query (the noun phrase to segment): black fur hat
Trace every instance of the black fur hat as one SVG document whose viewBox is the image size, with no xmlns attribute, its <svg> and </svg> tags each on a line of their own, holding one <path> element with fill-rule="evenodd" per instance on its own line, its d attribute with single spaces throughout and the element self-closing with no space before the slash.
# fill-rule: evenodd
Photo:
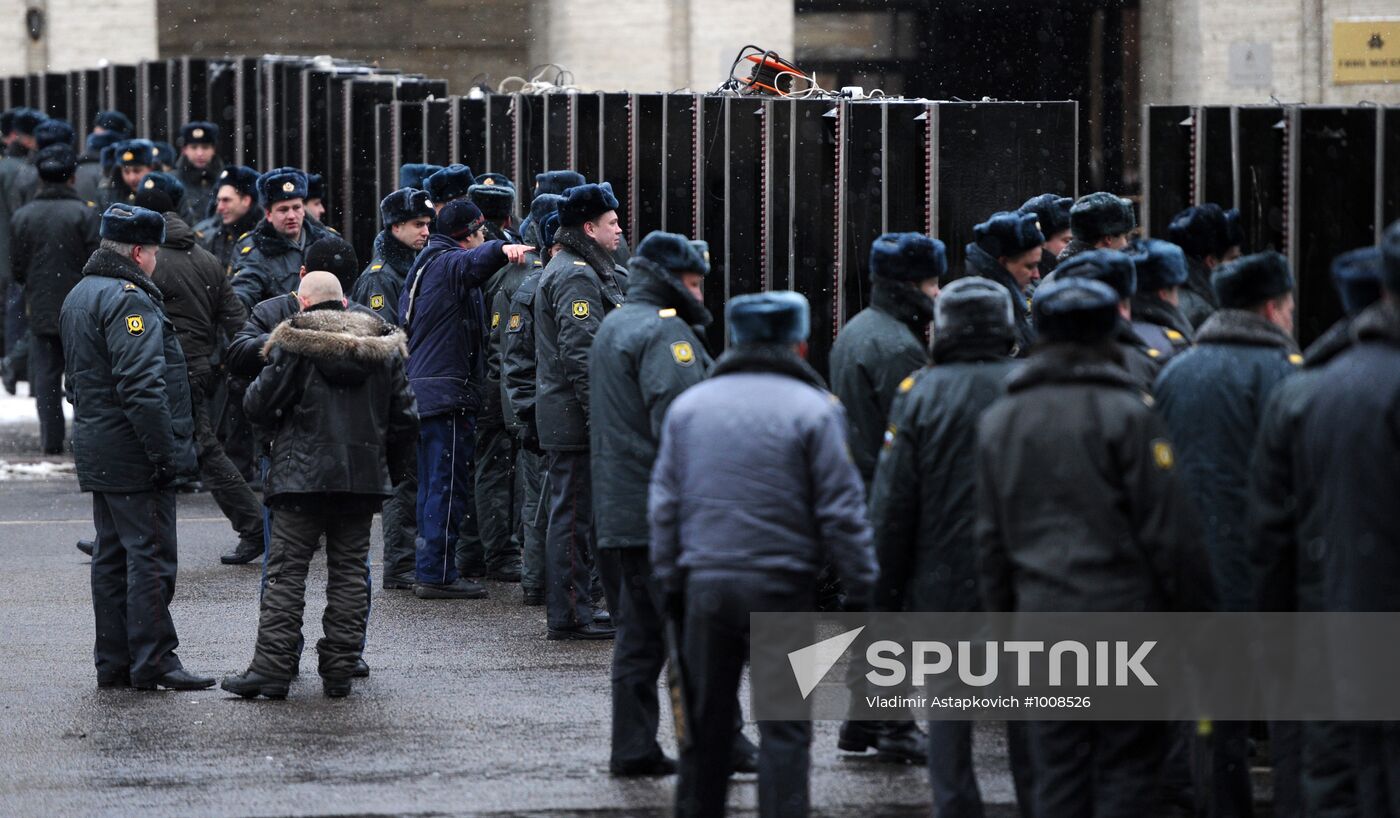
<svg viewBox="0 0 1400 818">
<path fill-rule="evenodd" d="M 1045 193 L 1027 200 L 1016 212 L 1035 214 L 1039 222 L 1038 227 L 1043 235 L 1048 238 L 1070 228 L 1070 212 L 1074 199 L 1051 193 Z"/>
<path fill-rule="evenodd" d="M 284 167 L 274 169 L 263 174 L 257 180 L 260 204 L 266 209 L 279 202 L 294 199 L 305 199 L 307 194 L 307 178 L 305 172 L 293 167 Z"/>
<path fill-rule="evenodd" d="M 406 163 L 400 166 L 399 175 L 399 188 L 408 187 L 424 190 L 427 178 L 443 169 L 441 165 L 417 163 Z"/>
<path fill-rule="evenodd" d="M 164 166 L 168 168 L 173 168 L 178 160 L 179 153 L 172 144 L 165 142 L 154 142 L 154 150 L 153 154 L 156 164 Z"/>
<path fill-rule="evenodd" d="M 165 239 L 165 220 L 161 214 L 148 209 L 121 203 L 117 203 L 110 206 L 101 216 L 100 238 L 130 245 L 161 245 Z"/>
<path fill-rule="evenodd" d="M 965 276 L 944 287 L 935 301 L 934 320 L 934 337 L 942 341 L 958 338 L 980 337 L 1009 339 L 1013 337 L 1013 305 L 1009 294 L 1005 287 L 989 279 L 977 276 Z"/>
<path fill-rule="evenodd" d="M 556 194 L 542 194 L 535 197 L 530 206 L 530 218 L 537 224 L 541 223 L 545 216 L 556 211 L 559 205 L 563 200 L 563 196 Z"/>
<path fill-rule="evenodd" d="M 100 156 L 104 150 L 124 140 L 125 136 L 119 132 L 111 131 L 100 133 L 90 133 L 85 140 L 85 146 L 88 153 Z"/>
<path fill-rule="evenodd" d="M 1224 210 L 1218 205 L 1211 202 L 1187 208 L 1174 216 L 1168 227 L 1168 239 L 1181 247 L 1188 257 L 1199 259 L 1212 255 L 1222 259 L 1231 247 L 1242 245 L 1243 240 L 1237 210 Z"/>
<path fill-rule="evenodd" d="M 870 270 L 872 277 L 899 281 L 918 282 L 932 278 L 940 278 L 947 273 L 946 248 L 942 242 L 920 233 L 884 233 L 873 242 L 870 255 Z"/>
<path fill-rule="evenodd" d="M 1048 341 L 1061 341 L 1091 343 L 1108 337 L 1116 328 L 1120 317 L 1118 310 L 1119 295 L 1112 287 L 1100 281 L 1084 277 L 1060 278 L 1058 269 L 1056 279 L 1036 290 L 1033 307 L 1035 325 L 1041 337 Z"/>
<path fill-rule="evenodd" d="M 57 183 L 62 183 L 73 177 L 77 164 L 77 156 L 71 147 L 65 144 L 53 144 L 39 150 L 35 157 L 35 163 L 40 179 L 46 182 Z"/>
<path fill-rule="evenodd" d="M 1357 249 L 1341 254 L 1334 259 L 1331 266 L 1331 279 L 1346 315 L 1354 316 L 1381 298 L 1383 261 L 1382 252 L 1379 247 L 1372 246 Z"/>
<path fill-rule="evenodd" d="M 1032 213 L 996 212 L 985 222 L 974 226 L 974 243 L 993 258 L 1007 257 L 1012 258 L 1039 247 L 1044 243 L 1044 235 L 1036 226 L 1038 218 Z"/>
<path fill-rule="evenodd" d="M 155 146 L 150 140 L 142 139 L 128 139 L 113 146 L 114 163 L 118 166 L 139 166 L 150 167 L 155 164 L 154 154 Z"/>
<path fill-rule="evenodd" d="M 429 203 L 428 194 L 421 190 L 406 187 L 395 191 L 384 198 L 380 204 L 380 213 L 382 225 L 386 228 L 398 224 L 424 217 L 432 219 L 436 214 Z"/>
<path fill-rule="evenodd" d="M 481 228 L 485 220 L 478 207 L 467 199 L 458 199 L 450 202 L 437 214 L 436 228 L 439 233 L 459 241 L 467 238 Z"/>
<path fill-rule="evenodd" d="M 469 166 L 458 164 L 452 164 L 434 173 L 425 180 L 423 189 L 428 192 L 430 200 L 436 204 L 441 205 L 466 196 L 471 187 L 475 182 L 475 178 Z"/>
<path fill-rule="evenodd" d="M 241 165 L 232 165 L 224 168 L 219 175 L 216 188 L 226 185 L 232 186 L 239 194 L 256 198 L 258 194 L 258 183 L 259 175 L 257 171 L 250 167 Z"/>
<path fill-rule="evenodd" d="M 332 273 L 341 283 L 343 291 L 347 293 L 351 291 L 361 269 L 359 262 L 353 247 L 338 235 L 328 235 L 319 239 L 308 248 L 303 263 L 308 271 L 326 271 Z"/>
<path fill-rule="evenodd" d="M 585 184 L 570 188 L 564 194 L 564 199 L 558 207 L 561 227 L 577 226 L 595 219 L 618 207 L 618 201 L 610 191 L 597 184 Z"/>
<path fill-rule="evenodd" d="M 116 132 L 129 135 L 134 130 L 132 121 L 124 114 L 119 111 L 112 110 L 98 112 L 95 117 L 93 127 L 96 128 L 100 127 L 109 132 Z"/>
<path fill-rule="evenodd" d="M 1239 258 L 1217 268 L 1211 276 L 1211 284 L 1222 307 L 1226 309 L 1252 309 L 1269 300 L 1291 292 L 1294 288 L 1294 280 L 1285 257 L 1276 252 L 1263 252 Z"/>
<path fill-rule="evenodd" d="M 1188 279 L 1188 272 L 1185 256 L 1180 247 L 1170 242 L 1158 239 L 1140 238 L 1130 246 L 1129 253 L 1135 266 L 1139 291 L 1152 292 L 1182 285 Z"/>
<path fill-rule="evenodd" d="M 49 117 L 41 111 L 30 107 L 19 107 L 12 110 L 11 130 L 22 135 L 34 135 L 36 130 Z"/>
<path fill-rule="evenodd" d="M 711 270 L 707 256 L 708 250 L 697 247 L 686 236 L 657 230 L 649 233 L 635 249 L 634 255 L 644 258 L 674 275 L 685 273 L 697 273 L 707 276 Z"/>
<path fill-rule="evenodd" d="M 61 119 L 50 118 L 37 126 L 34 132 L 34 136 L 37 148 L 42 149 L 51 145 L 60 144 L 67 145 L 71 147 L 76 145 L 76 132 L 70 123 Z"/>
<path fill-rule="evenodd" d="M 770 291 L 736 297 L 729 301 L 726 310 L 726 321 L 731 342 L 736 345 L 757 344 L 792 344 L 807 340 L 810 329 L 810 310 L 808 300 L 799 293 L 792 291 Z"/>
<path fill-rule="evenodd" d="M 1383 261 L 1383 275 L 1382 282 L 1385 289 L 1392 293 L 1400 294 L 1400 219 L 1389 225 L 1384 232 L 1380 246 L 1382 251 Z"/>
<path fill-rule="evenodd" d="M 1100 281 L 1112 287 L 1122 301 L 1130 299 L 1137 292 L 1137 280 L 1134 262 L 1126 253 L 1117 250 L 1099 249 L 1084 252 L 1076 255 L 1056 267 L 1056 278 L 1066 278 L 1083 277 Z"/>
<path fill-rule="evenodd" d="M 186 124 L 181 128 L 179 140 L 182 146 L 197 144 L 217 145 L 221 130 L 217 124 L 205 121 L 193 121 Z"/>
<path fill-rule="evenodd" d="M 307 173 L 307 200 L 325 200 L 325 190 L 324 175 L 313 173 Z"/>
<path fill-rule="evenodd" d="M 137 190 L 132 203 L 137 206 L 159 213 L 168 213 L 176 210 L 176 206 L 167 193 L 160 188 L 142 189 Z"/>
<path fill-rule="evenodd" d="M 1107 192 L 1095 192 L 1082 197 L 1070 208 L 1069 219 L 1073 237 L 1083 242 L 1092 244 L 1102 238 L 1130 233 L 1137 225 L 1131 202 L 1126 199 Z"/>
<path fill-rule="evenodd" d="M 139 184 L 137 192 L 155 189 L 163 191 L 169 198 L 173 206 L 172 209 L 178 209 L 183 199 L 185 187 L 181 180 L 175 176 L 164 172 L 152 172 L 145 175 Z"/>
<path fill-rule="evenodd" d="M 501 221 L 511 216 L 514 204 L 516 192 L 509 178 L 497 173 L 487 173 L 477 176 L 476 181 L 468 190 L 468 195 L 490 221 Z"/>
<path fill-rule="evenodd" d="M 534 195 L 537 197 L 543 194 L 550 194 L 561 195 L 570 188 L 587 184 L 584 176 L 574 171 L 561 170 L 547 171 L 537 174 Z"/>
</svg>

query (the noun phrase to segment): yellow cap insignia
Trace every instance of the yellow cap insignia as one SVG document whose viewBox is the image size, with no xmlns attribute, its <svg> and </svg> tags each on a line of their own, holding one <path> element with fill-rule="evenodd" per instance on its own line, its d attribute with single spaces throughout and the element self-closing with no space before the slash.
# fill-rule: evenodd
<svg viewBox="0 0 1400 818">
<path fill-rule="evenodd" d="M 369 304 L 372 309 L 378 311 L 384 307 L 384 296 L 381 294 L 372 294 L 369 301 Z"/>
<path fill-rule="evenodd" d="M 241 254 L 245 254 L 249 253 L 253 249 L 251 245 L 243 247 L 240 251 Z"/>
<path fill-rule="evenodd" d="M 144 184 L 143 187 L 148 190 L 155 188 L 156 184 L 153 179 L 147 179 Z"/>
<path fill-rule="evenodd" d="M 1152 358 L 1157 358 L 1161 356 L 1161 352 L 1154 348 L 1148 347 L 1145 351 L 1148 356 Z"/>
<path fill-rule="evenodd" d="M 142 316 L 138 314 L 126 316 L 125 320 L 128 333 L 133 336 L 141 336 L 144 332 L 144 320 Z"/>
<path fill-rule="evenodd" d="M 201 128 L 197 128 L 192 131 L 192 137 L 196 139 L 200 139 L 204 137 L 206 132 Z"/>
<path fill-rule="evenodd" d="M 914 386 L 915 380 L 912 375 L 904 378 L 900 383 L 897 390 L 901 393 L 906 393 Z"/>
<path fill-rule="evenodd" d="M 488 177 L 480 181 L 484 185 L 490 186 L 496 184 L 494 179 Z"/>
<path fill-rule="evenodd" d="M 512 332 L 518 331 L 521 327 L 522 323 L 522 315 L 519 313 L 514 313 L 509 317 L 508 324 L 508 330 Z"/>
<path fill-rule="evenodd" d="M 1167 441 L 1158 439 L 1152 442 L 1152 452 L 1154 461 L 1158 468 L 1165 471 L 1173 469 L 1174 463 L 1174 456 L 1173 451 L 1170 445 Z"/>
<path fill-rule="evenodd" d="M 288 182 L 284 183 L 281 190 L 285 193 L 292 193 L 295 189 L 295 184 L 289 180 Z"/>
<path fill-rule="evenodd" d="M 1295 353 L 1288 355 L 1289 362 L 1295 365 L 1300 365 L 1304 363 L 1304 358 L 1302 355 Z"/>
<path fill-rule="evenodd" d="M 382 270 L 383 264 L 381 263 L 371 265 L 370 269 L 372 272 Z"/>
<path fill-rule="evenodd" d="M 658 311 L 658 317 L 665 318 L 675 317 L 677 314 L 677 310 L 673 308 L 665 308 Z"/>
<path fill-rule="evenodd" d="M 707 248 L 703 253 L 704 259 L 707 264 L 710 263 L 710 252 Z"/>
<path fill-rule="evenodd" d="M 135 158 L 134 152 L 130 151 L 123 152 L 122 161 L 127 162 L 133 161 Z"/>
<path fill-rule="evenodd" d="M 500 321 L 500 312 L 493 312 L 491 320 L 491 327 L 494 331 L 494 329 L 498 328 Z"/>
<path fill-rule="evenodd" d="M 684 366 L 690 366 L 694 360 L 694 352 L 692 346 L 687 342 L 683 341 L 679 341 L 671 344 L 671 350 L 674 358 L 679 365 Z"/>
<path fill-rule="evenodd" d="M 589 302 L 585 300 L 577 300 L 572 303 L 572 314 L 575 319 L 585 319 L 589 316 L 590 308 Z"/>
</svg>

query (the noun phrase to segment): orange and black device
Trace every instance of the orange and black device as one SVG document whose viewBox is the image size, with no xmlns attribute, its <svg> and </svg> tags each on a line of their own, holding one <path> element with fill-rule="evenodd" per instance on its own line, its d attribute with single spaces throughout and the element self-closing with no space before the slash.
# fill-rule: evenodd
<svg viewBox="0 0 1400 818">
<path fill-rule="evenodd" d="M 803 75 L 798 68 L 770 51 L 762 54 L 752 54 L 745 58 L 755 64 L 749 77 L 741 82 L 744 88 L 751 93 L 771 94 L 785 97 L 791 90 L 793 75 Z"/>
</svg>

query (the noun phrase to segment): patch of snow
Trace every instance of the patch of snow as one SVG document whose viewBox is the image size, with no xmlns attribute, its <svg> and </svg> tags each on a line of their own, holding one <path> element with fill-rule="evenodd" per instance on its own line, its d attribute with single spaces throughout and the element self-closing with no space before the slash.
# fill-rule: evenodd
<svg viewBox="0 0 1400 818">
<path fill-rule="evenodd" d="M 38 422 L 38 417 L 34 399 L 30 395 L 28 382 L 20 382 L 16 395 L 12 395 L 0 388 L 0 425 L 9 424 L 31 424 L 37 426 Z M 73 407 L 64 399 L 61 403 L 66 420 L 71 422 Z"/>
<path fill-rule="evenodd" d="M 0 481 L 39 480 L 45 480 L 70 477 L 74 475 L 74 464 L 70 462 L 41 461 L 35 462 L 12 462 L 0 459 Z"/>
</svg>

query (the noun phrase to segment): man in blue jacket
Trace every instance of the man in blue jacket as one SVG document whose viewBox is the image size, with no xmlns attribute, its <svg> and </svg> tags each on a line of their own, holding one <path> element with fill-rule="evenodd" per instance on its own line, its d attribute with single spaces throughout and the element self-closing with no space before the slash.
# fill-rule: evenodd
<svg viewBox="0 0 1400 818">
<path fill-rule="evenodd" d="M 481 286 L 508 261 L 518 264 L 531 247 L 499 241 L 483 242 L 485 220 L 478 208 L 467 200 L 451 202 L 438 213 L 437 228 L 409 271 L 399 305 L 399 322 L 409 336 L 408 378 L 417 398 L 420 418 L 417 509 L 418 529 L 415 595 L 423 599 L 469 599 L 486 597 L 486 588 L 459 575 L 454 554 L 458 538 L 458 527 L 473 501 L 473 460 L 475 416 L 481 405 L 489 324 Z"/>
</svg>

